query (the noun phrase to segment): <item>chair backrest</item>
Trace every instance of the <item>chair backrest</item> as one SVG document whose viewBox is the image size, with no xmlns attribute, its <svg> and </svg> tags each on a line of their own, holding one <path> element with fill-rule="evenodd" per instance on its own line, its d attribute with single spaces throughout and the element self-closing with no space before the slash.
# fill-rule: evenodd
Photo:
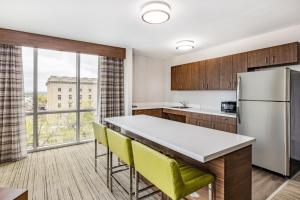
<svg viewBox="0 0 300 200">
<path fill-rule="evenodd" d="M 106 126 L 103 125 L 99 123 L 93 122 L 94 135 L 96 140 L 105 146 L 108 146 L 107 134 L 107 130 Z"/>
<path fill-rule="evenodd" d="M 175 160 L 168 157 L 142 144 L 135 141 L 132 141 L 133 154 L 135 167 L 136 170 L 158 188 L 166 194 L 173 199 L 177 199 L 181 197 L 182 188 L 184 187 L 183 179 L 182 179 L 177 162 Z"/>
<path fill-rule="evenodd" d="M 131 139 L 113 130 L 108 128 L 107 130 L 108 142 L 109 147 L 110 151 L 114 153 L 118 157 L 129 166 L 133 166 L 133 157 L 132 150 Z"/>
</svg>

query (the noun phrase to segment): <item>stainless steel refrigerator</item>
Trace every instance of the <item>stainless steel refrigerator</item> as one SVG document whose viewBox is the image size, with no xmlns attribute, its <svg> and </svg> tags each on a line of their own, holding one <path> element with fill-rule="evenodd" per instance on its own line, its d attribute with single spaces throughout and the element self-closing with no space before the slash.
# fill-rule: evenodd
<svg viewBox="0 0 300 200">
<path fill-rule="evenodd" d="M 253 145 L 252 156 L 252 164 L 286 176 L 293 176 L 299 170 L 300 162 L 300 72 L 292 70 L 288 68 L 280 68 L 271 70 L 240 73 L 237 76 L 237 128 L 238 134 L 255 137 L 257 142 Z"/>
</svg>

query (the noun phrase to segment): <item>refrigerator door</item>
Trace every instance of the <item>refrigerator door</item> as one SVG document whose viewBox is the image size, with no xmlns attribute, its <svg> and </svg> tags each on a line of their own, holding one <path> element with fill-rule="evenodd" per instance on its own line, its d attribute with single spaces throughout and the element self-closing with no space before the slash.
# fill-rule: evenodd
<svg viewBox="0 0 300 200">
<path fill-rule="evenodd" d="M 256 138 L 256 142 L 253 146 L 252 151 L 253 151 L 252 158 L 252 164 L 285 175 L 289 175 L 289 152 L 288 148 L 289 127 L 289 102 L 275 102 L 253 101 L 240 101 L 240 123 L 238 123 L 238 134 L 249 136 Z"/>
<path fill-rule="evenodd" d="M 238 100 L 250 100 L 273 101 L 290 101 L 289 86 L 289 77 L 290 69 L 276 69 L 274 70 L 260 71 L 241 73 L 238 74 L 239 86 L 239 93 Z"/>
</svg>

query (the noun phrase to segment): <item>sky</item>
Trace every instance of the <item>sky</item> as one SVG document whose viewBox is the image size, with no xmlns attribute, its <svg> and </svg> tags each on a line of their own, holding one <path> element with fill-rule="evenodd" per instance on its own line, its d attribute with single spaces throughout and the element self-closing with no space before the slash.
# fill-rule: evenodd
<svg viewBox="0 0 300 200">
<path fill-rule="evenodd" d="M 38 92 L 47 92 L 46 82 L 51 75 L 57 76 L 61 76 L 76 77 L 76 54 L 74 53 L 60 51 L 56 51 L 43 49 L 38 49 Z M 23 47 L 22 50 L 23 67 L 24 79 L 24 87 L 25 93 L 33 92 L 33 48 Z M 98 57 L 94 55 L 81 54 L 80 59 L 80 77 L 97 78 L 98 61 Z"/>
</svg>

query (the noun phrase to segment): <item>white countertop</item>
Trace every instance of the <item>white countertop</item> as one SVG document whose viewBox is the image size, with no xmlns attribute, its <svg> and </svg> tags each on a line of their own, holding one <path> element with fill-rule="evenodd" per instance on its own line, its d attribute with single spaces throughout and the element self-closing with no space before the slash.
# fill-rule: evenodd
<svg viewBox="0 0 300 200">
<path fill-rule="evenodd" d="M 254 138 L 206 128 L 187 124 L 169 120 L 143 115 L 136 115 L 134 116 L 124 116 L 120 117 L 106 118 L 105 121 L 112 124 L 159 144 L 203 163 L 209 161 L 227 154 L 253 144 L 256 140 Z"/>
<path fill-rule="evenodd" d="M 235 113 L 231 113 L 221 112 L 220 110 L 206 109 L 194 108 L 192 107 L 184 109 L 174 108 L 172 106 L 158 105 L 146 105 L 142 106 L 138 106 L 132 109 L 132 110 L 149 109 L 164 108 L 168 109 L 177 110 L 188 112 L 199 113 L 212 115 L 216 115 L 220 116 L 236 118 L 236 114 Z"/>
</svg>

